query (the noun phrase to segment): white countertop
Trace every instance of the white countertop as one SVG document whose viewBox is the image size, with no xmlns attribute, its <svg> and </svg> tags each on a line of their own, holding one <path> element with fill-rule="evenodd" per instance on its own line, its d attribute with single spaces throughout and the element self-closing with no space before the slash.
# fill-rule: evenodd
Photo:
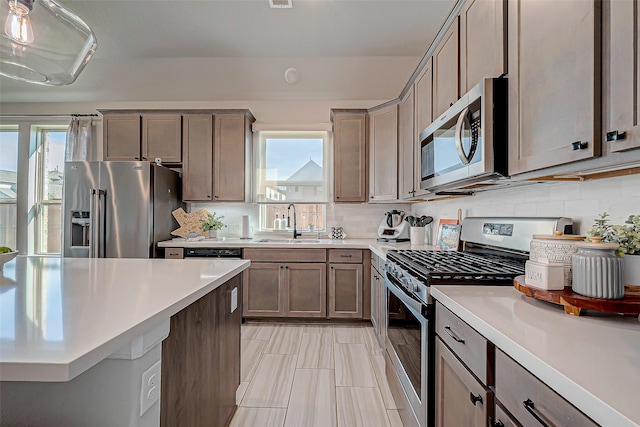
<svg viewBox="0 0 640 427">
<path fill-rule="evenodd" d="M 374 239 L 322 239 L 318 240 L 301 238 L 294 243 L 290 242 L 260 242 L 256 240 L 233 238 L 225 238 L 224 240 L 220 239 L 205 239 L 197 241 L 187 241 L 183 239 L 176 239 L 159 242 L 157 247 L 210 248 L 303 248 L 346 249 L 368 249 L 374 252 L 379 256 L 385 258 L 387 250 L 412 249 L 433 249 L 433 246 L 423 245 L 413 246 L 408 242 L 394 243 L 396 242 L 381 242 Z"/>
<path fill-rule="evenodd" d="M 200 259 L 176 260 L 152 259 L 93 259 L 32 257 L 18 256 L 15 261 L 8 263 L 0 274 L 0 380 L 17 381 L 68 381 L 80 374 L 238 274 L 250 266 L 249 260 L 222 260 Z"/>
<path fill-rule="evenodd" d="M 432 296 L 474 328 L 494 344 L 595 421 L 604 426 L 640 426 L 640 323 L 637 318 L 606 315 L 590 315 L 577 317 L 565 314 L 561 307 L 528 298 L 511 287 L 443 286 L 431 286 Z"/>
</svg>

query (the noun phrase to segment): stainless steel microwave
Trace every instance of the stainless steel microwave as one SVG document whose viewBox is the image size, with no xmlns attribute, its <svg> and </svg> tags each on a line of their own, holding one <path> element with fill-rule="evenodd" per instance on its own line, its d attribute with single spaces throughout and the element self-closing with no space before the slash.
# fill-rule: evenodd
<svg viewBox="0 0 640 427">
<path fill-rule="evenodd" d="M 495 181 L 507 178 L 508 170 L 508 132 L 507 79 L 484 79 L 454 104 L 423 131 L 419 135 L 421 150 L 420 166 L 421 176 L 420 188 L 436 193 L 448 193 L 463 188 L 473 188 L 473 183 L 480 187 L 483 181 Z"/>
</svg>

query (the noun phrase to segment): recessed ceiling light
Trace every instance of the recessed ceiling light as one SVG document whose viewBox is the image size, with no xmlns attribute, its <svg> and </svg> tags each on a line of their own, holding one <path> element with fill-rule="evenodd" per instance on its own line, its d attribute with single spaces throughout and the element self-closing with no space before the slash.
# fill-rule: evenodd
<svg viewBox="0 0 640 427">
<path fill-rule="evenodd" d="M 292 8 L 292 0 L 269 0 L 270 7 L 273 8 Z"/>
<path fill-rule="evenodd" d="M 295 68 L 291 67 L 291 68 L 286 69 L 284 75 L 285 81 L 291 85 L 293 85 L 299 82 L 300 78 L 300 72 Z"/>
</svg>

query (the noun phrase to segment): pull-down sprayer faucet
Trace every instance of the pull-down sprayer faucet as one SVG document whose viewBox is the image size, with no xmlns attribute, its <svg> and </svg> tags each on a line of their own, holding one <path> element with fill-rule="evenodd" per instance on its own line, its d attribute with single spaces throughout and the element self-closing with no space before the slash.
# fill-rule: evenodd
<svg viewBox="0 0 640 427">
<path fill-rule="evenodd" d="M 290 209 L 293 207 L 293 238 L 295 239 L 302 236 L 302 233 L 297 232 L 296 227 L 296 211 L 294 203 L 290 204 L 289 205 L 287 209 L 288 213 L 287 220 L 287 224 L 290 228 L 291 224 L 289 213 Z"/>
</svg>

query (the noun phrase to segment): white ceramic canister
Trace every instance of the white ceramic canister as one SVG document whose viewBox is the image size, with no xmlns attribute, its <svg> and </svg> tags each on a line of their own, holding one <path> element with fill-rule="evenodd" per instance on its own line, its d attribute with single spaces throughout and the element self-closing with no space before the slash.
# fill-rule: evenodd
<svg viewBox="0 0 640 427">
<path fill-rule="evenodd" d="M 622 299 L 624 296 L 624 286 L 622 278 L 622 259 L 616 256 L 615 252 L 619 246 L 617 243 L 602 243 L 580 242 L 575 244 L 578 250 L 572 257 L 573 276 L 572 289 L 574 292 L 590 297 L 608 299 Z"/>
<path fill-rule="evenodd" d="M 572 283 L 572 255 L 577 252 L 576 243 L 585 240 L 585 236 L 571 235 L 562 235 L 559 231 L 559 234 L 553 235 L 534 235 L 530 245 L 530 260 L 539 263 L 556 263 L 563 264 L 564 268 L 564 287 L 570 287 Z"/>
</svg>

